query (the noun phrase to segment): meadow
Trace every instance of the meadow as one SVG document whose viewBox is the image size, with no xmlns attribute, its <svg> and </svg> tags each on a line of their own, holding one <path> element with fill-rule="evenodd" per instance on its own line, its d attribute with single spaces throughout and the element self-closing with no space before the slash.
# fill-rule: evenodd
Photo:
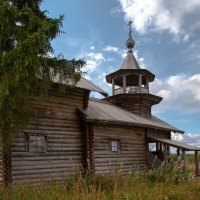
<svg viewBox="0 0 200 200">
<path fill-rule="evenodd" d="M 38 186 L 17 184 L 18 185 L 7 187 L 1 187 L 0 192 L 0 200 L 67 200 L 108 200 L 147 200 L 196 200 L 200 199 L 200 179 L 192 177 L 189 171 L 175 165 L 172 165 L 158 170 L 154 170 L 143 173 L 135 173 L 124 175 L 118 171 L 114 174 L 112 176 L 107 174 L 101 175 L 93 175 L 89 172 L 84 176 L 77 174 L 67 178 L 63 183 L 43 183 Z"/>
</svg>

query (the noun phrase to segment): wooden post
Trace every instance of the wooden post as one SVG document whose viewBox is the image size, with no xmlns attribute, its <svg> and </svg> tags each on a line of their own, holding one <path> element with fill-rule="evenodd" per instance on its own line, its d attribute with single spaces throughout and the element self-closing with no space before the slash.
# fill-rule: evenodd
<svg viewBox="0 0 200 200">
<path fill-rule="evenodd" d="M 165 165 L 169 164 L 168 163 L 168 157 L 167 146 L 168 145 L 164 144 L 164 157 Z"/>
<path fill-rule="evenodd" d="M 162 147 L 162 143 L 160 143 L 160 145 L 159 150 L 162 151 L 163 150 Z"/>
<path fill-rule="evenodd" d="M 199 174 L 199 164 L 198 151 L 195 151 L 195 176 L 197 176 L 198 178 Z"/>
<path fill-rule="evenodd" d="M 141 93 L 142 81 L 142 75 L 140 73 L 139 78 L 139 93 Z"/>
<path fill-rule="evenodd" d="M 159 144 L 160 143 L 156 142 L 156 151 L 160 150 L 159 149 Z"/>
<path fill-rule="evenodd" d="M 179 158 L 180 154 L 180 150 L 181 149 L 177 148 L 177 160 Z"/>
<path fill-rule="evenodd" d="M 115 95 L 115 81 L 113 77 L 112 82 L 112 95 Z"/>
<path fill-rule="evenodd" d="M 149 81 L 147 77 L 146 79 L 146 87 L 149 94 Z"/>
<path fill-rule="evenodd" d="M 127 93 L 126 92 L 126 75 L 123 75 L 123 94 Z"/>
<path fill-rule="evenodd" d="M 182 149 L 182 160 L 184 161 L 183 166 L 185 170 L 186 167 L 186 158 L 185 149 Z"/>
</svg>

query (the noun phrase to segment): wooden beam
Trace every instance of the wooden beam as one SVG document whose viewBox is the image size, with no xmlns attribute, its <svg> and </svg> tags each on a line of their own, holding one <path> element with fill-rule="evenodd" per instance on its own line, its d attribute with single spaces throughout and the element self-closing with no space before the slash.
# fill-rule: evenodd
<svg viewBox="0 0 200 200">
<path fill-rule="evenodd" d="M 195 176 L 199 176 L 199 164 L 198 151 L 195 151 Z"/>
</svg>

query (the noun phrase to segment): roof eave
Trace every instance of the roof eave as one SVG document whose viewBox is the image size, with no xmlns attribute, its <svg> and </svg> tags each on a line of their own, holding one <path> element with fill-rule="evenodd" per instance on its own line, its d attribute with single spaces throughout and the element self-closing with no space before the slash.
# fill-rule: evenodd
<svg viewBox="0 0 200 200">
<path fill-rule="evenodd" d="M 99 119 L 89 118 L 86 113 L 82 110 L 79 110 L 79 112 L 81 112 L 85 122 L 89 123 L 93 122 L 91 123 L 103 124 L 120 125 L 133 126 L 147 128 L 152 128 L 158 130 L 163 130 L 172 132 L 177 133 L 182 133 L 183 135 L 184 131 L 176 129 L 170 129 L 162 127 L 155 126 L 146 124 L 142 124 L 126 122 L 119 121 L 107 120 Z"/>
</svg>

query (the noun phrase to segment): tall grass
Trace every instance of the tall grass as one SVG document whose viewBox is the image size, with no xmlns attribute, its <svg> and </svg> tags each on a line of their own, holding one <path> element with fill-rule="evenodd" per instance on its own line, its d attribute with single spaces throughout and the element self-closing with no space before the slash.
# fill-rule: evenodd
<svg viewBox="0 0 200 200">
<path fill-rule="evenodd" d="M 195 199 L 196 200 L 200 199 L 200 180 L 196 179 L 190 180 L 187 171 L 177 167 L 178 166 L 168 166 L 156 171 L 151 171 L 144 173 L 135 173 L 127 175 L 123 175 L 119 172 L 112 176 L 110 175 L 95 175 L 88 173 L 84 176 L 78 175 L 74 175 L 62 183 L 43 183 L 37 186 L 19 184 L 5 188 L 3 187 L 0 188 L 0 199 L 5 200 L 67 200 L 65 199 L 74 200 L 102 200 L 106 199 L 121 200 L 133 200 L 137 199 L 142 200 L 182 200 L 186 199 L 191 200 Z"/>
</svg>

